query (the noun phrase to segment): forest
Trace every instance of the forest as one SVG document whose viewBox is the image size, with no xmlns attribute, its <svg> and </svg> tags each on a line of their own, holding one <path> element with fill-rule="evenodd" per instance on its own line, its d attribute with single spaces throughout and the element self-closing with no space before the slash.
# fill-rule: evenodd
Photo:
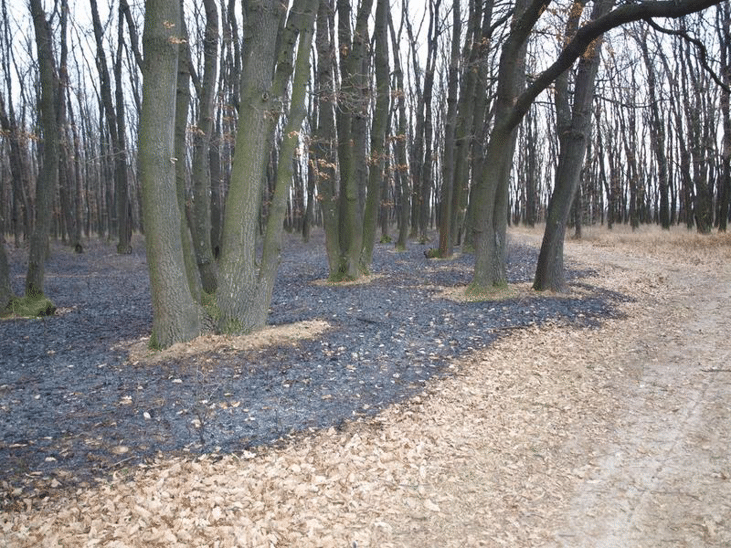
<svg viewBox="0 0 731 548">
<path fill-rule="evenodd" d="M 405 249 L 408 240 L 422 242 L 429 257 L 451 258 L 456 250 L 474 255 L 469 291 L 478 295 L 507 283 L 507 226 L 546 224 L 533 282 L 535 290 L 565 290 L 563 243 L 568 230 L 580 237 L 583 225 L 682 225 L 701 234 L 726 230 L 730 215 L 731 169 L 731 6 L 718 0 L 627 1 L 469 0 L 359 0 L 243 0 L 119 1 L 99 4 L 96 0 L 3 0 L 0 21 L 0 309 L 12 309 L 21 297 L 12 294 L 5 246 L 29 247 L 24 298 L 42 298 L 49 237 L 82 254 L 91 238 L 114 242 L 120 257 L 132 253 L 133 234 L 144 234 L 153 314 L 151 347 L 163 348 L 206 332 L 247 333 L 266 325 L 286 231 L 308 240 L 314 230 L 323 230 L 330 281 L 354 281 L 370 271 L 377 242 Z"/>
</svg>

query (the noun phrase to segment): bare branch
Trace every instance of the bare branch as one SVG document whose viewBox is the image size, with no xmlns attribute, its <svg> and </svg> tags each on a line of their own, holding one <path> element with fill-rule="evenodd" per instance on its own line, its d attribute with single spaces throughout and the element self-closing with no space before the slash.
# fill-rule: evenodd
<svg viewBox="0 0 731 548">
<path fill-rule="evenodd" d="M 654 17 L 677 18 L 704 10 L 724 0 L 676 0 L 654 1 L 648 0 L 641 2 L 621 5 L 607 14 L 594 20 L 588 22 L 578 30 L 575 36 L 566 46 L 556 61 L 533 81 L 518 98 L 513 108 L 511 115 L 506 122 L 506 129 L 511 129 L 518 125 L 536 97 L 552 83 L 561 73 L 570 68 L 577 59 L 584 53 L 594 40 L 602 36 L 605 32 L 631 22 L 650 19 Z"/>
<path fill-rule="evenodd" d="M 691 36 L 684 30 L 679 30 L 669 29 L 661 26 L 651 19 L 644 20 L 655 30 L 663 34 L 679 37 L 689 42 L 695 46 L 702 66 L 718 86 L 723 89 L 726 93 L 731 93 L 731 88 L 725 84 L 708 63 L 707 58 L 707 50 L 704 44 L 698 39 Z"/>
</svg>

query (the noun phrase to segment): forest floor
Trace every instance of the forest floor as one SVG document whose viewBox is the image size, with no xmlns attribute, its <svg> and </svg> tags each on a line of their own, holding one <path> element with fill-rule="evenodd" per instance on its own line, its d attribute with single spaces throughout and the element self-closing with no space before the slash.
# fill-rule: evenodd
<svg viewBox="0 0 731 548">
<path fill-rule="evenodd" d="M 15 320 L 1 324 L 0 419 L 0 478 L 5 495 L 0 513 L 0 546 L 445 546 L 578 547 L 731 546 L 731 349 L 727 325 L 731 299 L 731 236 L 619 228 L 586 230 L 583 241 L 566 241 L 566 257 L 573 276 L 569 295 L 534 295 L 528 287 L 540 236 L 539 230 L 511 229 L 511 288 L 491 301 L 467 304 L 458 298 L 469 277 L 469 258 L 425 262 L 419 247 L 400 257 L 383 247 L 372 279 L 347 289 L 322 283 L 323 266 L 286 259 L 271 314 L 276 325 L 263 336 L 231 339 L 208 337 L 160 355 L 146 352 L 144 333 L 150 327 L 142 255 L 126 259 L 100 254 L 115 272 L 127 264 L 118 281 L 128 297 L 121 311 L 59 298 L 62 315 L 55 325 Z M 109 274 L 52 270 L 51 287 L 59 290 L 83 277 L 86 290 L 97 291 L 96 278 L 109 285 Z M 112 325 L 117 335 L 94 331 L 97 323 Z M 94 397 L 72 385 L 84 378 Z M 44 347 L 28 343 L 44 336 Z M 80 337 L 79 324 L 92 333 Z"/>
</svg>

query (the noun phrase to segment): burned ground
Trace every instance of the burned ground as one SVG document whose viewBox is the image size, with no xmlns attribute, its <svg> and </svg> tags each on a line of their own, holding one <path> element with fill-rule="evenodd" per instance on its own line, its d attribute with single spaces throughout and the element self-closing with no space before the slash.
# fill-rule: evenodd
<svg viewBox="0 0 731 548">
<path fill-rule="evenodd" d="M 443 290 L 468 284 L 473 257 L 466 254 L 451 261 L 427 261 L 423 246 L 412 243 L 406 253 L 395 253 L 391 246 L 377 245 L 372 276 L 366 283 L 343 285 L 326 284 L 327 266 L 322 242 L 305 244 L 295 237 L 288 239 L 273 298 L 270 321 L 273 325 L 301 325 L 303 335 L 239 350 L 235 345 L 198 346 L 196 351 L 157 356 L 147 352 L 143 358 L 129 351 L 144 345 L 151 326 L 149 285 L 142 242 L 138 242 L 132 255 L 116 255 L 112 245 L 91 242 L 82 256 L 55 244 L 47 268 L 46 292 L 59 309 L 56 317 L 4 320 L 0 326 L 0 469 L 4 484 L 3 504 L 10 508 L 19 497 L 42 496 L 54 489 L 88 483 L 163 453 L 231 453 L 273 443 L 315 429 L 339 426 L 355 418 L 370 416 L 421 391 L 430 378 L 450 375 L 450 364 L 463 355 L 486 347 L 513 329 L 552 321 L 594 326 L 614 314 L 622 295 L 582 284 L 582 296 L 517 296 L 477 302 L 458 302 L 442 297 Z M 510 245 L 509 276 L 511 283 L 529 282 L 536 257 L 535 248 Z M 12 284 L 16 292 L 22 291 L 25 253 L 11 251 Z M 327 327 L 307 337 L 312 320 Z M 572 280 L 590 273 L 570 271 Z"/>
</svg>

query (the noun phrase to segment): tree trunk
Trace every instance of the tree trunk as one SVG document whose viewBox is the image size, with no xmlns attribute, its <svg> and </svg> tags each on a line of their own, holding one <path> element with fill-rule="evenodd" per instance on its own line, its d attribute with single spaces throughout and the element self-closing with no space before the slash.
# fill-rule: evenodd
<svg viewBox="0 0 731 548">
<path fill-rule="evenodd" d="M 501 53 L 498 77 L 498 91 L 495 109 L 495 121 L 488 143 L 482 172 L 474 190 L 475 216 L 473 228 L 475 249 L 475 266 L 472 287 L 476 292 L 487 291 L 492 287 L 507 283 L 506 252 L 507 203 L 508 183 L 516 137 L 517 122 L 510 122 L 512 108 L 524 84 L 526 41 L 533 26 L 544 6 L 538 1 L 519 0 L 516 4 L 515 14 L 510 33 Z"/>
<path fill-rule="evenodd" d="M 284 136 L 280 150 L 276 176 L 276 184 L 269 211 L 258 280 L 257 300 L 255 307 L 259 315 L 259 319 L 254 327 L 262 327 L 266 322 L 281 253 L 283 225 L 288 194 L 294 175 L 294 160 L 300 139 L 300 132 L 306 113 L 306 98 L 307 84 L 310 74 L 310 50 L 314 28 L 314 21 L 319 0 L 307 0 L 295 3 L 295 8 L 302 13 L 298 24 L 300 32 L 295 69 L 292 85 L 290 107 L 287 122 L 283 132 Z"/>
<path fill-rule="evenodd" d="M 41 91 L 40 107 L 41 113 L 41 124 L 43 131 L 43 151 L 42 170 L 39 175 L 36 186 L 36 220 L 30 243 L 28 271 L 26 278 L 25 291 L 27 296 L 38 296 L 44 294 L 44 270 L 50 230 L 53 198 L 58 182 L 59 135 L 56 115 L 55 100 L 56 80 L 50 29 L 44 13 L 41 0 L 30 0 L 30 7 L 35 31 L 40 75 Z"/>
<path fill-rule="evenodd" d="M 376 101 L 371 130 L 370 169 L 368 177 L 367 200 L 364 215 L 363 246 L 360 259 L 360 269 L 366 273 L 370 268 L 374 249 L 380 201 L 380 185 L 385 176 L 386 135 L 388 128 L 388 117 L 390 101 L 389 76 L 389 60 L 387 20 L 389 8 L 389 0 L 378 0 L 374 34 L 375 48 Z"/>
<path fill-rule="evenodd" d="M 450 62 L 448 76 L 447 109 L 444 127 L 444 146 L 442 192 L 440 207 L 439 234 L 439 245 L 438 252 L 440 257 L 445 258 L 451 257 L 453 253 L 454 238 L 452 232 L 453 203 L 455 183 L 455 139 L 459 78 L 461 23 L 460 0 L 453 0 L 453 29 Z"/>
<path fill-rule="evenodd" d="M 718 227 L 720 232 L 726 232 L 730 213 L 731 193 L 731 103 L 729 91 L 721 90 L 720 104 L 723 126 L 723 135 L 721 156 L 722 162 L 719 189 Z M 717 26 L 721 51 L 721 75 L 724 83 L 727 87 L 731 86 L 731 8 L 727 2 L 718 6 L 718 19 L 720 23 Z"/>
<path fill-rule="evenodd" d="M 566 282 L 563 261 L 563 248 L 566 226 L 571 210 L 572 202 L 578 190 L 587 146 L 590 136 L 592 109 L 596 77 L 600 60 L 599 51 L 602 43 L 597 40 L 579 62 L 573 97 L 573 113 L 569 111 L 568 93 L 561 76 L 557 82 L 557 126 L 560 142 L 560 155 L 553 194 L 549 202 L 545 231 L 537 265 L 533 288 L 539 290 L 566 291 Z M 614 0 L 598 0 L 594 5 L 592 18 L 596 19 L 611 9 Z M 575 23 L 577 26 L 581 9 L 577 7 Z M 572 28 L 568 30 L 571 34 L 575 32 Z"/>
<path fill-rule="evenodd" d="M 644 36 L 636 38 L 641 51 L 647 72 L 651 122 L 650 123 L 650 137 L 658 168 L 659 206 L 659 219 L 662 229 L 670 230 L 670 208 L 669 197 L 668 164 L 665 150 L 666 144 L 665 126 L 658 105 L 657 88 L 654 64 L 650 58 L 647 42 L 647 32 Z"/>
<path fill-rule="evenodd" d="M 332 36 L 332 19 L 334 15 L 332 0 L 320 0 L 317 18 L 317 34 L 316 38 L 317 54 L 316 92 L 318 117 L 313 139 L 313 152 L 314 160 L 310 168 L 315 174 L 318 191 L 317 199 L 322 209 L 326 250 L 331 280 L 336 277 L 340 266 L 339 203 L 339 188 L 336 170 L 335 140 L 336 141 L 334 106 L 335 101 L 334 66 L 335 51 Z"/>
<path fill-rule="evenodd" d="M 518 93 L 524 79 L 524 62 L 525 42 L 539 16 L 546 9 L 546 1 L 540 0 L 521 0 L 516 7 L 516 15 L 509 35 L 503 47 L 498 75 L 498 94 L 495 112 L 495 121 L 489 141 L 482 175 L 475 193 L 475 217 L 474 226 L 476 255 L 472 289 L 477 292 L 488 291 L 492 285 L 504 283 L 506 279 L 506 251 L 505 232 L 507 223 L 507 202 L 509 171 L 515 139 L 515 129 L 539 94 L 589 48 L 593 41 L 607 31 L 627 23 L 653 17 L 677 18 L 704 9 L 720 2 L 719 0 L 694 0 L 648 1 L 622 5 L 604 16 L 587 22 L 577 32 L 575 38 L 568 43 L 554 63 L 534 78 L 524 92 Z"/>
<path fill-rule="evenodd" d="M 143 197 L 143 215 L 153 312 L 153 323 L 150 343 L 152 347 L 166 347 L 174 343 L 194 338 L 201 332 L 201 314 L 191 294 L 186 277 L 181 234 L 181 214 L 177 199 L 175 165 L 175 121 L 179 44 L 184 36 L 179 3 L 166 0 L 146 0 L 143 44 L 145 64 L 142 107 L 139 125 L 139 166 Z"/>
<path fill-rule="evenodd" d="M 226 201 L 219 274 L 219 287 L 216 294 L 220 315 L 217 326 L 224 333 L 246 332 L 258 327 L 261 322 L 260 313 L 253 307 L 256 300 L 256 240 L 258 219 L 269 151 L 270 136 L 279 112 L 279 97 L 272 96 L 272 75 L 276 57 L 276 43 L 282 10 L 276 0 L 246 0 L 244 4 L 247 42 L 245 46 L 243 69 L 241 76 L 241 91 L 238 132 L 229 191 Z"/>
<path fill-rule="evenodd" d="M 9 266 L 5 250 L 4 243 L 0 242 L 0 316 L 5 311 L 13 296 L 10 281 L 10 275 Z"/>
<path fill-rule="evenodd" d="M 5 104 L 2 94 L 0 94 L 0 126 L 8 137 L 9 145 L 9 156 L 10 172 L 12 177 L 13 203 L 12 223 L 16 246 L 20 243 L 20 231 L 26 239 L 31 233 L 30 208 L 26 190 L 29 186 L 25 158 L 27 153 L 24 149 L 22 133 L 9 107 L 6 112 Z M 18 218 L 22 216 L 22 221 Z"/>
<path fill-rule="evenodd" d="M 407 134 L 406 103 L 403 70 L 401 64 L 399 52 L 399 45 L 394 28 L 392 18 L 389 11 L 388 19 L 390 35 L 394 51 L 394 77 L 396 82 L 394 95 L 397 103 L 397 134 L 394 139 L 396 151 L 394 171 L 399 187 L 398 196 L 399 234 L 395 246 L 397 250 L 405 250 L 409 231 L 410 201 L 409 169 L 406 148 Z"/>
<path fill-rule="evenodd" d="M 211 189 L 210 144 L 213 127 L 213 114 L 217 75 L 218 39 L 218 14 L 215 0 L 204 0 L 206 19 L 204 46 L 204 70 L 200 88 L 198 112 L 198 123 L 195 131 L 192 170 L 193 204 L 193 223 L 191 227 L 197 263 L 204 291 L 211 294 L 216 291 L 218 274 L 211 241 L 211 229 L 212 225 L 211 212 Z"/>
<path fill-rule="evenodd" d="M 175 139 L 174 150 L 175 164 L 176 194 L 181 217 L 180 226 L 180 235 L 185 267 L 185 273 L 191 295 L 196 302 L 201 303 L 202 299 L 202 282 L 195 255 L 191 230 L 193 223 L 189 221 L 191 214 L 188 205 L 188 189 L 187 178 L 188 174 L 187 149 L 187 142 L 189 111 L 191 100 L 191 65 L 188 30 L 185 23 L 184 2 L 180 1 L 181 15 L 181 27 L 182 41 L 179 48 L 175 114 Z"/>
<path fill-rule="evenodd" d="M 339 229 L 340 260 L 337 271 L 330 274 L 331 279 L 357 279 L 361 273 L 360 266 L 363 238 L 363 224 L 360 197 L 366 174 L 365 151 L 367 109 L 367 79 L 364 68 L 368 54 L 368 21 L 374 0 L 363 0 L 357 15 L 355 28 L 351 37 L 350 24 L 350 1 L 338 0 L 338 35 L 340 46 L 341 87 L 338 99 L 338 109 L 336 118 L 338 138 L 338 157 L 340 166 Z"/>
<path fill-rule="evenodd" d="M 118 116 L 117 116 L 112 98 L 111 85 L 111 80 L 103 47 L 103 28 L 99 17 L 97 4 L 96 0 L 90 0 L 90 4 L 97 51 L 96 58 L 100 81 L 101 96 L 104 114 L 111 143 L 112 165 L 117 223 L 118 241 L 117 252 L 121 254 L 130 253 L 130 237 L 131 233 L 128 221 L 128 195 L 126 165 L 126 154 L 124 144 L 119 140 L 120 134 L 117 127 Z"/>
<path fill-rule="evenodd" d="M 315 8 L 306 0 L 297 1 L 293 4 L 287 25 L 279 37 L 280 23 L 286 12 L 277 0 L 249 0 L 244 6 L 250 41 L 247 45 L 241 83 L 240 128 L 238 135 L 230 188 L 227 200 L 221 253 L 219 287 L 216 295 L 220 315 L 218 322 L 220 331 L 231 333 L 249 332 L 264 325 L 268 311 L 268 297 L 263 299 L 261 280 L 268 280 L 274 261 L 278 261 L 278 253 L 275 246 L 263 254 L 261 268 L 257 270 L 256 251 L 256 235 L 263 189 L 273 132 L 283 105 L 284 97 L 293 69 L 293 58 L 298 33 L 311 24 Z M 276 234 L 267 234 L 264 239 L 276 241 Z M 276 60 L 276 73 L 272 77 Z"/>
</svg>

